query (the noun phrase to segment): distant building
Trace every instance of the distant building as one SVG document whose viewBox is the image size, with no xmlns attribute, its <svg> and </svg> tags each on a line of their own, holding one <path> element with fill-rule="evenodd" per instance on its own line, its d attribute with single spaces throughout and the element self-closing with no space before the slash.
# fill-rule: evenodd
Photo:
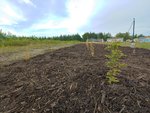
<svg viewBox="0 0 150 113">
<path fill-rule="evenodd" d="M 123 42 L 123 38 L 109 38 L 111 39 L 107 39 L 107 42 Z"/>
<path fill-rule="evenodd" d="M 138 38 L 138 42 L 150 42 L 150 36 L 146 36 L 144 37 L 140 37 Z"/>
<path fill-rule="evenodd" d="M 92 38 L 87 40 L 89 42 L 104 42 L 103 39 L 96 39 Z"/>
<path fill-rule="evenodd" d="M 143 38 L 149 38 L 150 40 L 150 36 L 146 36 Z"/>
</svg>

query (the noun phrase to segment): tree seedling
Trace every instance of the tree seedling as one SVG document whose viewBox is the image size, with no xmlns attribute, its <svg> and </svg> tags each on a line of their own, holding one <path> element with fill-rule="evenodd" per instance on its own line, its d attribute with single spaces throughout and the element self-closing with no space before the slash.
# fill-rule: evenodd
<svg viewBox="0 0 150 113">
<path fill-rule="evenodd" d="M 93 57 L 95 53 L 94 48 L 94 47 L 93 43 L 88 41 L 88 40 L 87 38 L 86 45 L 87 49 L 90 53 L 92 57 Z"/>
<path fill-rule="evenodd" d="M 111 53 L 105 56 L 108 58 L 108 62 L 107 60 L 106 65 L 109 69 L 109 70 L 106 75 L 107 80 L 108 78 L 108 83 L 110 83 L 110 84 L 119 82 L 118 78 L 117 77 L 120 73 L 122 68 L 126 66 L 126 65 L 125 63 L 121 63 L 120 60 L 123 56 L 125 56 L 121 50 L 119 50 L 119 43 L 117 42 L 113 42 L 107 46 L 106 49 L 107 50 L 111 51 L 109 52 Z"/>
</svg>

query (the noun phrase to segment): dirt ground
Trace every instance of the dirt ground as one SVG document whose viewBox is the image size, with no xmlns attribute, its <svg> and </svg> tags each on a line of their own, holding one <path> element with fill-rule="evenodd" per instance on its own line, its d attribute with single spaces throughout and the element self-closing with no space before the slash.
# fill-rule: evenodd
<svg viewBox="0 0 150 113">
<path fill-rule="evenodd" d="M 105 75 L 108 70 L 105 65 L 106 60 L 105 55 L 108 54 L 108 51 L 104 50 L 105 45 L 101 45 L 95 44 L 94 47 L 95 51 L 95 55 L 93 58 L 87 50 L 85 43 L 73 46 L 64 48 L 41 55 L 35 57 L 27 61 L 19 61 L 15 63 L 1 67 L 0 70 L 0 113 L 150 113 L 150 50 L 142 49 L 135 49 L 135 53 L 133 53 L 133 49 L 126 47 L 120 49 L 128 56 L 122 59 L 122 62 L 126 62 L 128 66 L 122 70 L 121 74 L 118 77 L 120 82 L 116 84 L 110 85 L 106 83 L 106 79 Z"/>
</svg>

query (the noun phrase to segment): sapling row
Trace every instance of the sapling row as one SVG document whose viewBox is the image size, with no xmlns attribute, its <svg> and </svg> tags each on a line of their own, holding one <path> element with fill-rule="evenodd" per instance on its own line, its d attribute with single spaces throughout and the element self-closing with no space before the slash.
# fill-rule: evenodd
<svg viewBox="0 0 150 113">
<path fill-rule="evenodd" d="M 106 63 L 106 65 L 108 68 L 109 69 L 107 73 L 106 72 L 106 77 L 108 81 L 109 84 L 110 82 L 110 84 L 119 82 L 118 78 L 116 77 L 121 73 L 121 69 L 126 66 L 126 64 L 121 62 L 122 61 L 120 61 L 122 57 L 126 56 L 119 48 L 119 43 L 117 42 L 113 42 L 109 44 L 108 44 L 105 49 L 109 51 L 111 53 L 107 55 L 105 55 L 108 60 Z M 91 56 L 94 56 L 95 52 L 94 50 L 94 46 L 93 43 L 89 42 L 88 43 L 88 39 L 86 42 L 87 50 L 90 52 Z"/>
</svg>

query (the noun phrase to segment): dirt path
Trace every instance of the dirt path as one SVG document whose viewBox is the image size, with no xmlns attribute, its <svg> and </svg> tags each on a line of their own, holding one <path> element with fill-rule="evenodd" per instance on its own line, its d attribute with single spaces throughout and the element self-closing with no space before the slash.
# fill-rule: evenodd
<svg viewBox="0 0 150 113">
<path fill-rule="evenodd" d="M 122 61 L 127 63 L 128 67 L 124 68 L 121 73 L 119 77 L 120 83 L 112 85 L 107 84 L 106 82 L 105 76 L 108 69 L 105 66 L 106 59 L 105 56 L 108 52 L 104 50 L 104 45 L 95 45 L 95 55 L 96 56 L 92 57 L 84 44 L 74 46 L 61 49 L 42 55 L 37 56 L 27 61 L 19 61 L 10 65 L 0 68 L 0 112 L 5 113 L 71 113 L 150 113 L 150 70 L 149 72 L 150 64 L 150 51 L 143 49 L 137 49 L 135 54 L 132 53 L 132 49 L 127 47 L 125 48 L 121 48 L 127 57 L 122 59 Z"/>
<path fill-rule="evenodd" d="M 2 54 L 0 54 L 0 66 L 7 65 L 8 65 L 19 60 L 27 60 L 38 55 L 43 54 L 47 52 L 48 52 L 58 49 L 71 46 L 74 44 L 66 44 L 68 45 L 60 46 L 45 47 L 41 48 L 31 48 L 15 51 L 17 52 L 9 52 Z"/>
</svg>

